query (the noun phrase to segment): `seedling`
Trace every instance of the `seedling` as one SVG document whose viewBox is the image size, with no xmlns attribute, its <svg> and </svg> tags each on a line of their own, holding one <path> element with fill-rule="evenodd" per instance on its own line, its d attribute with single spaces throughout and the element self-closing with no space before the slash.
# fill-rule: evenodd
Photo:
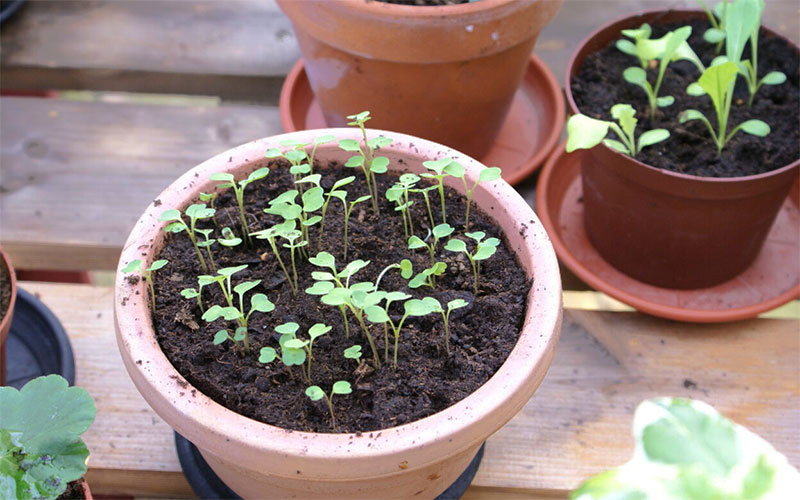
<svg viewBox="0 0 800 500">
<path fill-rule="evenodd" d="M 216 210 L 209 208 L 204 204 L 193 204 L 186 208 L 185 214 L 190 220 L 189 226 L 185 223 L 179 210 L 175 209 L 170 209 L 162 212 L 159 220 L 170 222 L 164 229 L 166 232 L 177 233 L 185 231 L 189 237 L 195 249 L 202 269 L 205 273 L 209 273 L 209 268 L 205 261 L 199 246 L 195 235 L 197 222 L 214 216 Z"/>
<path fill-rule="evenodd" d="M 241 244 L 243 240 L 235 235 L 232 230 L 228 227 L 223 227 L 221 231 L 222 236 L 216 240 L 221 245 L 227 247 L 235 247 Z"/>
<path fill-rule="evenodd" d="M 436 184 L 422 188 L 410 189 L 409 191 L 413 193 L 418 193 L 422 194 L 425 201 L 425 203 L 429 220 L 429 227 L 431 228 L 436 225 L 433 217 L 428 192 L 437 188 Z"/>
<path fill-rule="evenodd" d="M 447 268 L 447 264 L 443 262 L 435 262 L 431 267 L 422 271 L 409 281 L 408 286 L 413 289 L 423 286 L 428 286 L 433 289 L 435 289 L 436 282 L 436 278 L 443 275 Z"/>
<path fill-rule="evenodd" d="M 277 326 L 275 330 L 280 333 L 279 344 L 281 352 L 280 360 L 287 368 L 289 375 L 293 378 L 294 376 L 291 370 L 291 366 L 300 366 L 306 361 L 307 355 L 303 345 L 298 345 L 289 341 L 297 340 L 296 333 L 299 329 L 299 325 L 294 322 L 288 322 Z M 277 358 L 277 353 L 275 349 L 271 347 L 263 347 L 260 351 L 259 362 L 267 364 Z"/>
<path fill-rule="evenodd" d="M 258 239 L 263 239 L 267 240 L 279 265 L 284 273 L 294 296 L 297 296 L 298 290 L 291 275 L 285 265 L 282 259 L 276 242 L 277 238 L 282 237 L 296 230 L 296 221 L 291 219 L 275 225 L 267 229 L 251 233 L 251 236 L 254 236 Z"/>
<path fill-rule="evenodd" d="M 308 231 L 310 227 L 320 222 L 321 218 L 319 215 L 309 217 L 309 214 L 321 208 L 324 202 L 322 188 L 316 185 L 302 192 L 301 200 L 302 205 L 298 205 L 295 201 L 299 192 L 298 190 L 288 190 L 269 202 L 270 206 L 263 211 L 268 214 L 279 215 L 286 221 L 298 220 L 303 242 L 309 243 L 309 235 Z M 300 184 L 318 182 L 319 174 L 315 174 L 297 181 Z"/>
<path fill-rule="evenodd" d="M 657 107 L 665 107 L 674 103 L 674 97 L 670 96 L 658 97 L 660 89 L 667 66 L 672 62 L 681 59 L 688 59 L 695 63 L 702 72 L 703 67 L 696 55 L 686 42 L 692 31 L 691 26 L 686 26 L 669 33 L 659 40 L 637 39 L 636 52 L 639 58 L 647 57 L 651 59 L 660 58 L 658 75 L 654 86 L 648 81 L 646 71 L 641 67 L 629 67 L 624 70 L 623 77 L 626 81 L 642 88 L 648 96 L 651 122 L 655 120 L 656 111 Z"/>
<path fill-rule="evenodd" d="M 374 287 L 374 291 L 378 291 L 379 284 L 385 274 L 389 271 L 393 269 L 399 269 L 402 277 L 407 280 L 410 279 L 413 273 L 413 265 L 410 260 L 404 259 L 399 263 L 391 264 L 384 268 L 378 276 Z"/>
<path fill-rule="evenodd" d="M 429 231 L 427 239 L 433 238 L 430 244 L 427 243 L 418 237 L 416 236 L 411 236 L 408 240 L 408 248 L 411 249 L 428 248 L 432 266 L 435 265 L 435 255 L 436 249 L 440 240 L 452 234 L 455 229 L 447 223 L 443 223 L 434 227 L 432 231 Z"/>
<path fill-rule="evenodd" d="M 696 85 L 692 84 L 687 90 L 691 95 L 701 95 L 706 92 L 711 99 L 716 113 L 718 129 L 716 131 L 707 118 L 699 111 L 695 109 L 689 109 L 682 112 L 679 116 L 680 123 L 685 123 L 694 120 L 701 120 L 707 127 L 717 147 L 717 154 L 720 155 L 724 147 L 739 130 L 762 138 L 770 133 L 770 128 L 766 123 L 760 120 L 753 119 L 743 122 L 727 133 L 728 122 L 737 70 L 737 65 L 729 61 L 718 65 L 709 67 L 701 76 Z M 730 36 L 725 40 L 730 40 Z"/>
<path fill-rule="evenodd" d="M 703 0 L 697 0 L 700 5 L 706 13 L 712 27 L 704 32 L 703 37 L 705 41 L 712 44 L 716 44 L 715 50 L 716 54 L 720 53 L 725 36 L 725 21 L 727 10 L 728 0 L 723 0 L 717 3 L 712 12 Z"/>
<path fill-rule="evenodd" d="M 447 310 L 443 309 L 439 301 L 433 297 L 426 297 L 422 299 L 422 301 L 428 303 L 431 310 L 431 312 L 439 312 L 442 316 L 444 325 L 446 354 L 450 355 L 449 339 L 450 337 L 449 321 L 450 313 L 453 311 L 467 306 L 468 302 L 462 299 L 456 299 L 452 300 L 447 303 Z"/>
<path fill-rule="evenodd" d="M 325 217 L 331 198 L 336 197 L 340 199 L 344 205 L 347 192 L 341 188 L 351 183 L 355 180 L 355 176 L 349 176 L 335 182 L 328 193 L 325 195 L 325 199 L 321 209 L 321 216 L 320 229 L 318 237 L 318 242 L 317 249 L 321 249 L 323 235 L 324 233 L 325 221 Z"/>
<path fill-rule="evenodd" d="M 364 174 L 368 190 L 372 201 L 373 209 L 376 215 L 379 213 L 377 184 L 375 174 L 382 174 L 388 172 L 389 158 L 382 156 L 375 156 L 375 150 L 390 145 L 394 140 L 381 136 L 368 139 L 364 124 L 371 119 L 368 110 L 354 115 L 346 116 L 351 121 L 346 124 L 350 126 L 358 126 L 362 133 L 364 148 L 360 142 L 352 139 L 344 139 L 339 142 L 339 147 L 345 151 L 359 153 L 347 160 L 344 167 L 360 168 Z"/>
<path fill-rule="evenodd" d="M 469 187 L 466 179 L 464 166 L 454 161 L 446 168 L 451 175 L 461 179 L 464 186 L 466 199 L 465 230 L 469 231 L 469 218 L 472 198 L 474 191 L 480 182 L 488 182 L 496 180 L 501 177 L 502 172 L 499 167 L 490 167 L 481 169 L 479 176 L 473 185 Z"/>
<path fill-rule="evenodd" d="M 144 265 L 140 259 L 136 259 L 128 263 L 126 267 L 122 269 L 122 273 L 139 272 L 144 277 L 148 285 L 150 292 L 152 311 L 156 312 L 156 298 L 152 276 L 153 272 L 162 268 L 169 263 L 164 259 L 154 261 L 149 267 L 145 268 Z"/>
<path fill-rule="evenodd" d="M 385 294 L 385 302 L 387 304 L 383 307 L 376 305 L 367 306 L 364 310 L 369 321 L 375 323 L 381 323 L 390 327 L 394 336 L 393 366 L 396 370 L 398 363 L 398 352 L 400 333 L 405 320 L 409 317 L 415 317 L 424 316 L 432 312 L 431 304 L 418 299 L 410 299 L 411 296 L 402 292 L 390 292 Z M 399 322 L 395 325 L 388 312 L 391 302 L 404 300 L 404 313 Z M 388 351 L 384 353 L 388 359 Z"/>
<path fill-rule="evenodd" d="M 218 198 L 219 192 L 215 191 L 210 193 L 206 193 L 200 192 L 199 197 L 200 201 L 207 203 L 209 208 L 216 209 L 214 205 L 217 198 Z M 215 216 L 216 215 L 212 216 L 212 220 L 215 226 L 219 228 L 218 223 Z"/>
<path fill-rule="evenodd" d="M 370 195 L 365 195 L 358 198 L 351 202 L 346 201 L 347 192 L 342 190 L 338 190 L 333 193 L 333 197 L 339 198 L 343 205 L 344 215 L 343 242 L 343 259 L 347 261 L 347 255 L 349 243 L 349 238 L 348 234 L 349 226 L 349 219 L 355 205 L 366 201 L 370 199 Z"/>
<path fill-rule="evenodd" d="M 468 238 L 473 239 L 476 243 L 476 249 L 473 254 L 468 251 L 466 243 L 462 240 L 455 238 L 449 240 L 445 246 L 445 250 L 464 253 L 467 257 L 472 267 L 474 278 L 474 293 L 477 297 L 479 286 L 480 263 L 495 254 L 499 241 L 497 238 L 489 238 L 484 241 L 485 233 L 481 231 L 470 233 L 464 233 Z"/>
<path fill-rule="evenodd" d="M 335 394 L 344 395 L 350 394 L 352 390 L 350 383 L 346 381 L 338 381 L 333 384 L 330 395 L 326 394 L 320 387 L 315 385 L 307 388 L 305 392 L 308 397 L 313 401 L 318 401 L 324 398 L 327 404 L 331 417 L 331 428 L 334 429 L 336 428 L 335 414 L 334 413 L 332 399 Z"/>
<path fill-rule="evenodd" d="M 216 282 L 215 278 L 212 276 L 206 275 L 198 276 L 198 289 L 192 288 L 183 289 L 180 293 L 184 298 L 189 299 L 196 298 L 199 307 L 201 312 L 205 312 L 202 301 L 202 291 L 203 287 Z"/>
<path fill-rule="evenodd" d="M 252 246 L 252 242 L 249 235 L 249 228 L 247 223 L 243 197 L 245 188 L 254 181 L 265 178 L 269 173 L 269 168 L 265 167 L 251 172 L 248 177 L 242 180 L 237 183 L 233 175 L 225 172 L 219 172 L 211 175 L 209 179 L 223 182 L 216 187 L 223 189 L 231 187 L 234 191 L 239 210 L 241 229 L 243 234 L 243 238 L 248 247 Z"/>
<path fill-rule="evenodd" d="M 196 232 L 200 234 L 204 237 L 204 240 L 197 243 L 198 247 L 206 249 L 207 256 L 208 258 L 207 263 L 209 264 L 210 270 L 216 272 L 216 264 L 213 257 L 211 250 L 211 245 L 218 241 L 215 239 L 210 237 L 213 232 L 213 229 L 197 229 Z"/>
<path fill-rule="evenodd" d="M 11 387 L 0 387 L 0 495 L 4 498 L 55 500 L 64 492 L 70 482 L 80 479 L 86 473 L 89 450 L 80 437 L 94 421 L 96 413 L 94 401 L 85 389 L 77 387 L 69 387 L 67 381 L 59 375 L 51 375 L 36 378 L 26 383 L 21 390 Z"/>
<path fill-rule="evenodd" d="M 387 200 L 396 204 L 395 211 L 400 211 L 402 215 L 404 232 L 406 239 L 414 232 L 413 227 L 413 222 L 408 211 L 413 204 L 413 201 L 409 201 L 408 196 L 408 187 L 401 182 L 399 182 L 387 189 L 386 194 Z M 413 174 L 403 174 L 406 175 L 412 175 L 418 179 L 420 179 Z"/>
<path fill-rule="evenodd" d="M 664 141 L 670 136 L 669 132 L 665 129 L 654 129 L 642 133 L 636 142 L 634 133 L 638 120 L 634 118 L 635 110 L 628 104 L 615 104 L 611 109 L 611 115 L 619 121 L 620 126 L 613 122 L 595 119 L 581 114 L 572 115 L 567 123 L 567 130 L 568 138 L 565 150 L 569 153 L 577 149 L 591 149 L 601 142 L 610 148 L 633 157 L 645 147 Z M 606 138 L 609 129 L 616 134 L 620 141 Z"/>
<path fill-rule="evenodd" d="M 421 177 L 435 180 L 437 189 L 440 197 L 441 207 L 442 223 L 446 223 L 445 197 L 444 190 L 444 178 L 452 174 L 446 168 L 454 161 L 450 158 L 444 158 L 437 160 L 431 160 L 423 162 L 424 167 L 431 171 L 420 174 Z"/>
<path fill-rule="evenodd" d="M 361 366 L 364 362 L 361 360 L 362 354 L 362 349 L 360 345 L 353 345 L 343 351 L 343 354 L 346 359 L 353 359 L 357 364 L 357 366 Z"/>
<path fill-rule="evenodd" d="M 298 279 L 295 261 L 295 249 L 304 247 L 307 245 L 307 241 L 300 240 L 302 235 L 301 231 L 295 230 L 290 230 L 282 233 L 283 238 L 287 239 L 287 243 L 283 243 L 283 247 L 290 249 L 292 272 L 292 278 L 293 282 L 292 287 L 293 290 L 298 290 Z"/>
</svg>

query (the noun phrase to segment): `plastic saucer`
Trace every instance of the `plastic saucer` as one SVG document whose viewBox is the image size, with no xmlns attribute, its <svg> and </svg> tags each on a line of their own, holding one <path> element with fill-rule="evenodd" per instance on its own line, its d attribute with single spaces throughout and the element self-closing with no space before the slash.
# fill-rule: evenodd
<svg viewBox="0 0 800 500">
<path fill-rule="evenodd" d="M 519 183 L 538 169 L 558 143 L 563 131 L 565 119 L 565 105 L 561 88 L 550 70 L 536 55 L 532 55 L 521 85 L 514 97 L 509 113 L 493 147 L 481 162 L 488 166 L 499 166 L 502 170 L 504 179 L 512 185 Z M 299 59 L 288 75 L 280 93 L 280 111 L 283 128 L 287 132 L 326 127 L 322 112 L 315 98 L 305 71 L 303 59 Z"/>
<path fill-rule="evenodd" d="M 549 235 L 561 262 L 587 284 L 645 313 L 674 320 L 696 322 L 725 322 L 750 318 L 800 297 L 800 195 L 797 182 L 793 187 L 791 194 L 784 203 L 761 251 L 753 264 L 736 278 L 712 287 L 690 290 L 679 290 L 663 288 L 641 282 L 629 277 L 607 263 L 592 246 L 584 230 L 581 181 L 580 176 L 580 153 L 567 154 L 562 143 L 547 161 L 540 176 L 537 192 L 537 212 Z"/>
</svg>

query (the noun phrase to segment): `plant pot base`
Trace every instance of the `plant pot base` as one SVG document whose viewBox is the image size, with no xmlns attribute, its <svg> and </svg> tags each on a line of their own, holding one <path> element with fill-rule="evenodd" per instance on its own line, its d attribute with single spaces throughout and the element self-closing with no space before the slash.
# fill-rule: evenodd
<svg viewBox="0 0 800 500">
<path fill-rule="evenodd" d="M 580 166 L 580 155 L 567 155 L 561 145 L 549 158 L 542 172 L 537 190 L 537 211 L 550 236 L 560 260 L 587 284 L 643 312 L 657 316 L 681 321 L 704 322 L 735 321 L 752 317 L 781 305 L 800 296 L 800 263 L 796 257 L 800 252 L 800 207 L 797 182 L 793 187 L 791 194 L 784 203 L 761 251 L 753 264 L 737 277 L 719 285 L 695 290 L 678 290 L 659 287 L 638 281 L 624 274 L 605 261 L 590 243 L 584 228 Z"/>
<path fill-rule="evenodd" d="M 503 179 L 513 185 L 520 183 L 539 168 L 557 145 L 564 127 L 565 115 L 565 105 L 561 89 L 551 71 L 536 55 L 532 55 L 520 87 L 516 92 L 506 119 L 492 148 L 480 161 L 487 166 L 499 166 L 502 170 Z M 313 93 L 305 69 L 304 62 L 301 58 L 291 70 L 282 87 L 280 99 L 280 110 L 282 126 L 286 132 L 327 127 L 321 109 Z"/>
<path fill-rule="evenodd" d="M 7 385 L 20 388 L 31 379 L 44 375 L 57 374 L 65 378 L 71 386 L 75 382 L 75 365 L 72 348 L 65 330 L 53 313 L 36 297 L 19 287 L 12 324 L 6 344 L 6 375 Z"/>
<path fill-rule="evenodd" d="M 197 496 L 202 499 L 237 499 L 241 498 L 226 485 L 214 472 L 204 459 L 195 445 L 175 431 L 175 441 L 176 449 L 184 475 Z M 480 449 L 467 468 L 451 486 L 436 498 L 436 500 L 457 500 L 462 496 L 471 483 L 476 473 L 484 454 L 485 443 Z"/>
</svg>

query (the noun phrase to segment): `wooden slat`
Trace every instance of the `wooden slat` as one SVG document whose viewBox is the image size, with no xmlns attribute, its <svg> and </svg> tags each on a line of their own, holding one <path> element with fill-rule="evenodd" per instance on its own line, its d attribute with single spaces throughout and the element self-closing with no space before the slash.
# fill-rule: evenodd
<svg viewBox="0 0 800 500">
<path fill-rule="evenodd" d="M 282 132 L 277 108 L 249 106 L 177 107 L 81 102 L 23 98 L 3 98 L 0 102 L 3 114 L 0 131 L 0 241 L 17 267 L 74 270 L 115 268 L 120 250 L 130 230 L 147 205 L 170 183 L 189 168 L 236 145 Z"/>
<path fill-rule="evenodd" d="M 586 476 L 627 461 L 633 446 L 630 429 L 634 407 L 644 398 L 667 395 L 701 398 L 768 440 L 795 465 L 800 465 L 800 440 L 795 427 L 800 418 L 800 321 L 760 319 L 722 325 L 690 325 L 651 318 L 641 314 L 567 310 L 561 339 L 554 362 L 541 388 L 519 415 L 488 441 L 485 457 L 467 498 L 562 498 Z M 109 287 L 23 283 L 22 287 L 39 295 L 61 320 L 72 339 L 77 361 L 77 384 L 85 386 L 98 401 L 98 419 L 85 438 L 91 450 L 90 477 L 97 492 L 142 495 L 188 495 L 174 451 L 171 431 L 146 405 L 129 380 L 119 357 L 113 335 L 112 292 Z"/>
</svg>

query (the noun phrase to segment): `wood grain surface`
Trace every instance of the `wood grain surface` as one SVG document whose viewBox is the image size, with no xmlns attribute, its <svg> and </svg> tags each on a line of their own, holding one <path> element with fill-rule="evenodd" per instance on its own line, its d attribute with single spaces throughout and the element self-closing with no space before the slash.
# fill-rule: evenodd
<svg viewBox="0 0 800 500">
<path fill-rule="evenodd" d="M 631 421 L 635 407 L 643 398 L 670 395 L 702 399 L 771 442 L 794 466 L 800 465 L 800 436 L 796 433 L 800 414 L 800 321 L 759 319 L 723 325 L 687 325 L 633 313 L 566 310 L 563 332 L 555 358 L 542 386 L 521 413 L 488 441 L 484 460 L 466 498 L 562 498 L 586 476 L 625 462 L 632 452 Z M 114 339 L 111 288 L 85 285 L 61 285 L 26 282 L 20 286 L 37 295 L 60 318 L 73 342 L 77 366 L 77 384 L 86 387 L 98 402 L 98 418 L 85 437 L 91 451 L 89 479 L 96 493 L 177 496 L 192 494 L 180 472 L 170 428 L 150 410 L 130 381 L 121 362 Z"/>
</svg>

